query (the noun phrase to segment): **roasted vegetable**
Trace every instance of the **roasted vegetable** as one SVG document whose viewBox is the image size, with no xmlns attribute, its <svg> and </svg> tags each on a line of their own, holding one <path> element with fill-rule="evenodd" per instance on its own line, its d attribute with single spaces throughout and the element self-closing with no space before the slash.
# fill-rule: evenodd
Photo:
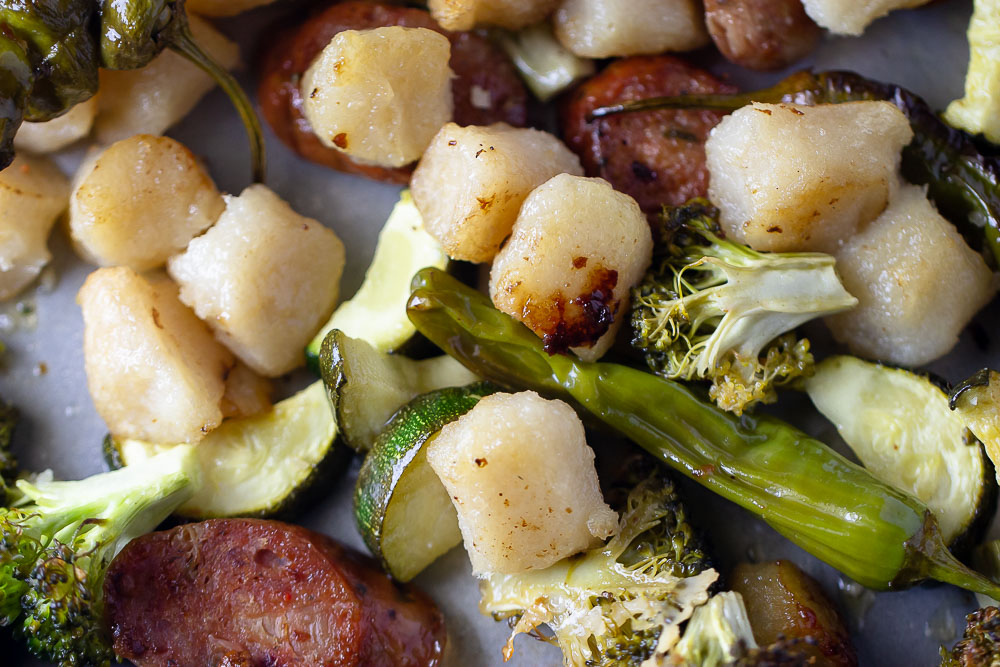
<svg viewBox="0 0 1000 667">
<path fill-rule="evenodd" d="M 16 494 L 14 483 L 19 473 L 18 462 L 11 449 L 14 431 L 19 418 L 17 409 L 0 398 L 0 508 L 9 504 L 10 494 Z"/>
<path fill-rule="evenodd" d="M 547 355 L 541 343 L 529 330 L 490 306 L 488 298 L 440 271 L 428 269 L 417 274 L 409 306 L 410 317 L 421 333 L 487 379 L 507 387 L 530 388 L 550 396 L 567 398 L 686 476 L 763 518 L 784 536 L 867 587 L 899 590 L 929 577 L 990 595 L 1000 595 L 1000 586 L 966 568 L 947 551 L 934 517 L 920 501 L 875 479 L 871 474 L 792 426 L 771 416 L 735 417 L 701 401 L 684 386 L 643 371 L 612 363 L 586 363 L 565 355 Z"/>
<path fill-rule="evenodd" d="M 568 50 L 556 39 L 548 22 L 542 22 L 526 27 L 514 32 L 498 30 L 493 33 L 493 37 L 504 49 L 534 95 L 542 102 L 546 102 L 566 89 L 581 78 L 591 75 L 595 69 L 594 62 L 590 59 L 578 57 Z"/>
<path fill-rule="evenodd" d="M 671 664 L 678 664 L 684 667 L 724 667 L 757 646 L 742 597 L 739 593 L 727 591 L 713 596 L 707 603 L 697 608 L 689 621 L 681 638 L 669 655 Z"/>
<path fill-rule="evenodd" d="M 952 390 L 949 403 L 950 408 L 957 411 L 967 427 L 984 444 L 987 454 L 997 469 L 997 479 L 1000 483 L 1000 372 L 988 369 L 983 369 L 960 383 Z"/>
<path fill-rule="evenodd" d="M 1000 4 L 997 0 L 975 0 L 973 14 L 969 24 L 968 35 L 970 58 L 965 84 L 965 97 L 951 103 L 944 114 L 944 119 L 950 124 L 974 134 L 981 133 L 991 142 L 1000 143 L 1000 59 L 998 49 L 1000 38 Z"/>
<path fill-rule="evenodd" d="M 28 501 L 0 511 L 0 623 L 17 623 L 16 630 L 34 656 L 68 667 L 78 665 L 108 665 L 116 659 L 105 630 L 103 611 L 103 578 L 112 559 L 129 540 L 150 531 L 190 496 L 198 480 L 191 446 L 182 446 L 139 465 L 73 482 L 20 481 L 16 484 Z"/>
<path fill-rule="evenodd" d="M 233 77 L 204 53 L 191 36 L 182 0 L 144 0 L 137 2 L 70 0 L 43 0 L 27 3 L 9 0 L 0 3 L 0 53 L 6 54 L 0 69 L 0 89 L 4 96 L 4 104 L 0 106 L 0 168 L 8 166 L 14 155 L 13 138 L 22 120 L 43 121 L 62 115 L 76 104 L 90 98 L 98 88 L 98 67 L 117 70 L 141 68 L 167 47 L 183 55 L 211 75 L 229 96 L 246 126 L 251 146 L 254 181 L 264 178 L 264 145 L 259 123 L 248 99 Z"/>
<path fill-rule="evenodd" d="M 685 95 L 645 99 L 596 109 L 590 116 L 597 118 L 628 111 L 676 108 L 697 108 L 733 111 L 752 102 L 787 102 L 803 104 L 835 103 L 856 100 L 889 100 L 900 108 L 909 120 L 914 132 L 914 140 L 903 150 L 902 173 L 912 183 L 928 186 L 928 194 L 942 213 L 960 227 L 972 247 L 986 249 L 1000 264 L 1000 157 L 982 153 L 968 133 L 946 126 L 922 98 L 899 86 L 872 81 L 853 72 L 833 71 L 816 73 L 803 71 L 792 75 L 771 88 L 747 93 L 715 95 Z"/>
<path fill-rule="evenodd" d="M 966 616 L 966 627 L 961 640 L 949 651 L 942 646 L 941 650 L 941 667 L 997 667 L 1000 663 L 1000 609 L 994 606 L 979 609 Z"/>
<path fill-rule="evenodd" d="M 837 427 L 838 432 L 866 468 L 879 479 L 917 497 L 928 505 L 938 521 L 943 539 L 956 550 L 964 550 L 979 540 L 992 519 L 997 503 L 995 473 L 978 440 L 970 436 L 962 418 L 950 410 L 947 394 L 929 378 L 905 370 L 868 362 L 849 356 L 833 356 L 817 364 L 814 376 L 805 380 L 804 387 L 818 410 Z"/>
<path fill-rule="evenodd" d="M 560 561 L 548 568 L 510 575 L 490 574 L 481 581 L 481 611 L 498 619 L 515 619 L 513 633 L 504 650 L 505 660 L 512 656 L 514 636 L 546 624 L 552 630 L 568 667 L 637 666 L 663 656 L 677 637 L 677 629 L 708 596 L 708 589 L 719 576 L 715 570 L 706 568 L 706 559 L 690 527 L 671 481 L 654 475 L 637 485 L 629 495 L 620 520 L 619 533 L 604 545 Z"/>
<path fill-rule="evenodd" d="M 808 340 L 783 335 L 807 321 L 852 307 L 858 301 L 843 288 L 834 269 L 834 257 L 818 253 L 761 253 L 721 237 L 716 220 L 717 212 L 706 200 L 697 199 L 681 207 L 663 209 L 661 238 L 654 248 L 654 264 L 640 285 L 633 289 L 632 345 L 643 352 L 652 371 L 674 380 L 711 379 L 710 395 L 721 408 L 740 414 L 755 403 L 776 401 L 774 387 L 811 372 L 813 362 Z"/>
</svg>

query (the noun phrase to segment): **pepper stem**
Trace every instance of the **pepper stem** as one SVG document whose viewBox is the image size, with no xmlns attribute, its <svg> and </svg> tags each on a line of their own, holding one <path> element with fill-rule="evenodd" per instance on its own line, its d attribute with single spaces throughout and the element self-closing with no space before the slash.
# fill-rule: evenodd
<svg viewBox="0 0 1000 667">
<path fill-rule="evenodd" d="M 252 167 L 252 178 L 255 183 L 264 183 L 266 171 L 266 154 L 261 125 L 251 103 L 243 89 L 231 74 L 207 54 L 203 50 L 195 41 L 188 27 L 185 24 L 182 28 L 174 30 L 170 36 L 169 47 L 190 61 L 211 76 L 225 92 L 238 112 L 246 130 L 249 139 Z"/>
<path fill-rule="evenodd" d="M 935 580 L 952 584 L 964 589 L 987 596 L 995 600 L 1000 600 L 1000 586 L 986 577 L 966 567 L 955 558 L 948 551 L 931 560 L 928 564 L 928 575 Z"/>
</svg>

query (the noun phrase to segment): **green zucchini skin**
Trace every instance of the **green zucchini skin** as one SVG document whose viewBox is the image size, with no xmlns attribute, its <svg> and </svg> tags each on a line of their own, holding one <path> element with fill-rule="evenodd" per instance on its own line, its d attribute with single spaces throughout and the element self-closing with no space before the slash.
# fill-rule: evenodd
<svg viewBox="0 0 1000 667">
<path fill-rule="evenodd" d="M 430 562 L 418 567 L 401 567 L 400 560 L 412 556 L 412 552 L 403 554 L 387 553 L 384 547 L 385 518 L 393 502 L 408 502 L 411 498 L 399 498 L 396 493 L 400 479 L 417 458 L 425 444 L 447 424 L 467 413 L 484 397 L 499 391 L 499 387 L 487 382 L 482 382 L 463 387 L 451 387 L 430 392 L 417 397 L 398 410 L 387 423 L 362 465 L 355 489 L 354 502 L 354 517 L 360 533 L 369 549 L 382 563 L 388 572 L 405 582 Z M 446 508 L 437 507 L 419 508 L 425 512 L 454 511 L 442 486 L 443 499 L 447 504 Z M 424 536 L 429 542 L 440 536 Z M 418 465 L 428 465 L 422 457 Z"/>
</svg>

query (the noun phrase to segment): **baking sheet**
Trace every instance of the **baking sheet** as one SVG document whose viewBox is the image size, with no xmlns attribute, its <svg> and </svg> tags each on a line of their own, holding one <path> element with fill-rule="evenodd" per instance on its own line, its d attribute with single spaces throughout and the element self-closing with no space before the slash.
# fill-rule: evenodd
<svg viewBox="0 0 1000 667">
<path fill-rule="evenodd" d="M 22 300 L 34 313 L 27 317 L 15 313 L 16 303 L 0 306 L 0 338 L 9 346 L 0 370 L 0 394 L 20 408 L 24 418 L 14 448 L 27 470 L 52 469 L 59 478 L 79 478 L 105 470 L 99 449 L 105 430 L 87 394 L 82 357 L 82 320 L 74 296 L 91 268 L 75 258 L 61 228 L 51 238 L 55 284 L 31 290 Z M 686 498 L 696 521 L 706 528 L 724 571 L 740 560 L 790 558 L 820 580 L 847 617 L 862 665 L 936 665 L 939 644 L 952 642 L 961 633 L 962 617 L 976 606 L 971 595 L 951 586 L 929 585 L 903 592 L 872 594 L 796 548 L 746 512 L 688 483 Z M 873 78 L 899 83 L 922 95 L 937 109 L 961 94 L 968 52 L 964 34 L 971 11 L 971 0 L 950 0 L 917 10 L 899 12 L 874 24 L 861 39 L 828 37 L 810 59 L 796 67 L 852 69 Z M 298 211 L 334 228 L 348 249 L 342 293 L 346 298 L 358 288 L 373 251 L 377 234 L 399 193 L 397 188 L 338 173 L 300 160 L 267 131 L 270 166 L 268 184 Z M 449 624 L 449 663 L 455 665 L 499 665 L 508 627 L 478 613 L 478 593 L 464 552 L 457 548 L 416 579 L 440 604 Z M 202 157 L 221 190 L 238 193 L 247 182 L 249 171 L 243 131 L 227 100 L 216 90 L 170 133 Z M 967 331 L 956 351 L 930 368 L 953 383 L 986 364 L 998 365 L 1000 352 L 991 337 L 998 319 L 994 302 L 981 313 L 973 326 L 976 336 Z M 331 487 L 328 499 L 300 518 L 302 523 L 363 550 L 350 515 L 351 491 L 358 463 Z M 218 23 L 222 30 L 242 44 L 244 62 L 250 64 L 277 17 L 306 7 L 309 3 L 280 2 L 274 6 Z M 806 398 L 786 393 L 781 413 L 827 442 L 838 442 L 835 430 L 815 415 Z M 513 665 L 561 665 L 559 650 L 524 636 L 517 640 Z M 710 67 L 746 87 L 772 83 L 783 74 L 754 74 L 714 61 Z M 0 665 L 39 665 L 5 637 L 0 639 Z M 303 372 L 278 383 L 278 392 L 290 393 L 308 379 Z M 821 324 L 810 329 L 818 353 L 828 338 Z M 253 90 L 254 68 L 247 66 L 239 76 Z M 82 151 L 76 150 L 60 159 L 70 169 Z"/>
</svg>

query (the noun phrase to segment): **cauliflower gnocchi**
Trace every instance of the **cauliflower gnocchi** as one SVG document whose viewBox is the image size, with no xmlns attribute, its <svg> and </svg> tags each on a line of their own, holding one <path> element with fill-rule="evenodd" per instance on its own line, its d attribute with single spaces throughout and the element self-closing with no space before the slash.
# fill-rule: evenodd
<svg viewBox="0 0 1000 667">
<path fill-rule="evenodd" d="M 47 245 L 47 240 L 52 227 L 59 216 L 66 209 L 69 192 L 69 182 L 59 169 L 47 159 L 18 154 L 10 166 L 0 172 L 0 300 L 6 300 L 16 295 L 35 279 L 51 258 Z"/>
<path fill-rule="evenodd" d="M 709 197 L 720 209 L 720 222 L 727 235 L 759 251 L 833 251 L 861 226 L 874 219 L 885 209 L 897 180 L 902 148 L 913 138 L 907 118 L 890 102 L 864 102 L 811 106 L 754 103 L 729 115 L 713 130 L 706 144 L 706 160 L 710 174 Z"/>
<path fill-rule="evenodd" d="M 15 149 L 40 154 L 57 151 L 68 146 L 90 134 L 98 108 L 96 95 L 72 107 L 63 115 L 48 121 L 40 122 L 24 122 L 19 129 L 14 140 Z"/>
<path fill-rule="evenodd" d="M 852 35 L 856 36 L 861 35 L 869 24 L 896 9 L 912 8 L 927 4 L 931 0 L 802 0 L 806 13 L 819 25 L 837 34 Z"/>
<path fill-rule="evenodd" d="M 594 454 L 586 442 L 583 424 L 572 408 L 562 401 L 547 401 L 532 391 L 515 394 L 494 394 L 483 398 L 472 410 L 443 428 L 427 445 L 427 459 L 453 500 L 466 547 L 475 573 L 514 573 L 548 566 L 560 559 L 599 544 L 617 530 L 617 516 L 603 500 L 594 464 Z"/>
<path fill-rule="evenodd" d="M 313 130 L 323 143 L 361 161 L 386 167 L 399 167 L 417 160 L 441 127 L 451 119 L 453 104 L 451 89 L 450 42 L 442 35 L 429 29 L 393 26 L 360 31 L 348 30 L 337 33 L 305 73 L 301 84 L 304 103 L 303 111 Z"/>
<path fill-rule="evenodd" d="M 474 27 L 482 25 L 493 25 L 515 30 L 540 22 L 558 6 L 559 0 L 428 0 L 428 7 L 433 18 L 446 30 L 461 31 L 470 30 Z"/>
<path fill-rule="evenodd" d="M 219 339 L 255 372 L 268 377 L 280 376 L 304 363 L 304 347 L 333 311 L 339 292 L 339 283 L 345 261 L 344 247 L 335 233 L 318 222 L 300 215 L 266 186 L 253 184 L 237 196 L 227 195 L 225 211 L 210 230 L 190 243 L 184 252 L 171 258 L 168 264 L 168 272 L 181 286 L 180 299 L 208 324 Z"/>
<path fill-rule="evenodd" d="M 523 201 L 534 188 L 560 173 L 583 175 L 579 159 L 553 135 L 538 130 L 514 128 L 502 123 L 486 127 L 462 127 L 450 122 L 437 134 L 414 172 L 411 183 L 412 195 L 428 231 L 441 242 L 450 257 L 473 262 L 487 262 L 495 256 L 504 240 L 510 233 Z"/>
<path fill-rule="evenodd" d="M 904 184 L 887 210 L 845 244 L 837 253 L 837 267 L 845 286 L 860 302 L 855 309 L 830 317 L 827 321 L 836 339 L 848 345 L 854 353 L 874 359 L 905 365 L 921 365 L 944 355 L 957 343 L 959 333 L 996 292 L 996 284 L 982 257 L 969 248 L 952 224 L 943 218 L 927 199 L 922 188 Z"/>
<path fill-rule="evenodd" d="M 100 268 L 88 277 L 77 296 L 84 320 L 84 361 L 88 384 L 95 407 L 113 436 L 166 444 L 198 442 L 223 419 L 220 405 L 225 389 L 225 380 L 234 364 L 233 356 L 214 339 L 210 331 L 178 298 L 176 285 L 162 275 L 148 280 L 127 267 Z"/>
<path fill-rule="evenodd" d="M 77 175 L 70 203 L 69 228 L 77 251 L 87 260 L 102 266 L 124 265 L 141 272 L 163 266 L 169 257 L 183 250 L 190 240 L 212 225 L 224 209 L 223 200 L 211 179 L 188 149 L 172 138 L 146 135 L 138 135 L 117 142 L 84 163 Z"/>
<path fill-rule="evenodd" d="M 661 53 L 665 51 L 688 51 L 707 45 L 710 40 L 704 21 L 704 11 L 700 3 L 693 0 L 562 0 L 553 20 L 556 36 L 567 49 L 581 57 L 598 58 Z"/>
<path fill-rule="evenodd" d="M 225 390 L 219 406 L 225 419 L 233 418 L 250 417 L 264 412 L 271 407 L 272 384 L 269 380 L 260 376 L 243 363 L 238 361 L 225 379 Z"/>
<path fill-rule="evenodd" d="M 109 144 L 136 134 L 161 134 L 188 114 L 205 95 L 217 85 L 209 75 L 182 56 L 166 49 L 146 66 L 140 69 L 118 71 L 100 70 L 100 91 L 95 129 L 96 137 L 100 143 Z M 202 19 L 189 16 L 191 31 L 199 45 L 222 67 L 233 69 L 239 62 L 239 47 Z"/>
<path fill-rule="evenodd" d="M 652 238 L 646 218 L 632 198 L 616 191 L 605 180 L 561 174 L 535 189 L 524 201 L 510 239 L 495 258 L 490 275 L 490 296 L 498 309 L 523 322 L 545 341 L 548 350 L 557 351 L 570 348 L 584 360 L 596 360 L 609 349 L 628 311 L 629 291 L 640 279 L 651 261 Z"/>
</svg>

